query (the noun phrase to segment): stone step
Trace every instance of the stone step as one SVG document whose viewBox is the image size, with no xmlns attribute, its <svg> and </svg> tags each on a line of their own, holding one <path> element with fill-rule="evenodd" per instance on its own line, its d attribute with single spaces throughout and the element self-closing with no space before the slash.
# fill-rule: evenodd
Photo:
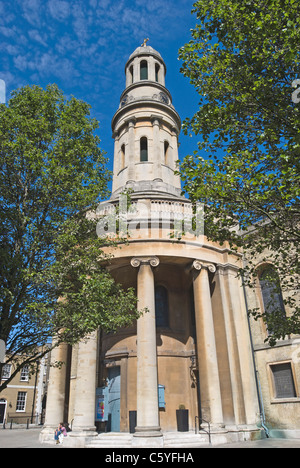
<svg viewBox="0 0 300 468">
<path fill-rule="evenodd" d="M 116 433 L 101 433 L 95 438 L 87 444 L 86 448 L 115 448 L 113 447 L 120 448 L 126 448 L 131 447 L 132 443 L 132 435 L 128 433 L 123 433 L 120 432 Z"/>
<path fill-rule="evenodd" d="M 168 433 L 164 433 L 164 448 L 189 448 L 198 447 L 209 444 L 208 434 L 197 434 L 190 432 L 170 432 Z"/>
<path fill-rule="evenodd" d="M 208 435 L 206 434 L 197 434 L 190 432 L 167 432 L 163 434 L 163 448 L 194 448 L 203 446 L 209 444 Z M 133 446 L 133 435 L 128 433 L 123 433 L 102 433 L 92 440 L 85 446 L 88 448 L 128 448 Z"/>
</svg>

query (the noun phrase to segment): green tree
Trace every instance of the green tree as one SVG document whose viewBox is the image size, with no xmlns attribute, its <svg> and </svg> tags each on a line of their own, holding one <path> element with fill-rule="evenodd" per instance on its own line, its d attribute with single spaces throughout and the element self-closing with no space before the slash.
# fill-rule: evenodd
<svg viewBox="0 0 300 468">
<path fill-rule="evenodd" d="M 55 335 L 57 345 L 62 341 L 72 344 L 99 327 L 111 331 L 128 324 L 138 317 L 137 302 L 133 290 L 124 291 L 112 278 L 105 267 L 110 258 L 103 253 L 103 246 L 110 241 L 98 237 L 96 233 L 96 218 L 90 215 L 96 208 L 100 200 L 108 195 L 107 184 L 110 179 L 110 173 L 106 168 L 106 160 L 103 153 L 99 148 L 99 139 L 95 132 L 98 127 L 97 121 L 91 118 L 89 105 L 72 97 L 67 101 L 56 85 L 50 85 L 44 90 L 37 86 L 21 88 L 13 93 L 8 105 L 0 104 L 0 166 L 1 170 L 0 189 L 1 210 L 0 219 L 0 339 L 5 341 L 9 362 L 14 362 L 14 372 L 11 378 L 25 365 L 34 364 L 48 349 L 49 340 Z M 4 389 L 10 380 L 5 380 L 0 388 Z"/>
<path fill-rule="evenodd" d="M 199 0 L 193 4 L 197 23 L 191 34 L 193 39 L 179 50 L 179 57 L 182 61 L 182 72 L 196 89 L 200 96 L 199 109 L 193 117 L 185 120 L 184 129 L 186 135 L 193 132 L 199 137 L 198 150 L 186 157 L 181 166 L 181 173 L 185 189 L 193 201 L 202 201 L 205 205 L 205 230 L 209 238 L 245 248 L 247 262 L 242 272 L 246 283 L 252 285 L 257 274 L 256 263 L 257 256 L 265 253 L 277 269 L 285 298 L 285 304 L 291 312 L 288 317 L 283 318 L 282 311 L 263 314 L 264 320 L 273 321 L 271 343 L 288 334 L 300 332 L 299 307 L 295 294 L 299 278 L 300 176 L 299 171 L 300 138 L 298 90 L 294 88 L 299 77 L 300 55 L 300 6 L 297 0 L 272 0 L 265 2 L 258 0 Z M 258 311 L 251 312 L 258 317 Z"/>
</svg>

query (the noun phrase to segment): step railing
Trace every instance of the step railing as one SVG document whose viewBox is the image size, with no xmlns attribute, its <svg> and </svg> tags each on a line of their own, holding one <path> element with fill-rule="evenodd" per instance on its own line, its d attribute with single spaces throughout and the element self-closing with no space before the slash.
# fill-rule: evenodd
<svg viewBox="0 0 300 468">
<path fill-rule="evenodd" d="M 201 431 L 205 432 L 208 436 L 209 442 L 210 445 L 211 443 L 211 432 L 210 423 L 211 422 L 207 421 L 201 417 L 201 419 L 199 416 L 195 416 L 195 434 L 198 434 L 200 430 Z M 203 422 L 207 424 L 207 429 L 205 429 L 202 425 Z"/>
</svg>

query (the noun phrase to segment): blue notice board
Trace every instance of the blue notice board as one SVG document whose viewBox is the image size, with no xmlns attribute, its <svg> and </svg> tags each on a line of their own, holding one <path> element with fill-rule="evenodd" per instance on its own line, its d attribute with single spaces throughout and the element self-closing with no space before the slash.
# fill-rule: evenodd
<svg viewBox="0 0 300 468">
<path fill-rule="evenodd" d="M 108 419 L 108 387 L 100 387 L 96 388 L 96 398 L 95 417 L 95 421 L 101 422 L 103 421 L 107 421 Z"/>
<path fill-rule="evenodd" d="M 166 386 L 158 384 L 158 404 L 159 408 L 164 408 L 166 407 L 165 398 L 165 387 Z"/>
</svg>

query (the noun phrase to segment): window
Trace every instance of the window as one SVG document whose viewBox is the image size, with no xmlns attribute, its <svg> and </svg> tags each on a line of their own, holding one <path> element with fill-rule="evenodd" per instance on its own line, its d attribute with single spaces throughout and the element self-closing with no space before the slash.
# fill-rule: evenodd
<svg viewBox="0 0 300 468">
<path fill-rule="evenodd" d="M 130 84 L 134 83 L 133 82 L 133 65 L 131 65 L 129 69 L 130 77 Z"/>
<path fill-rule="evenodd" d="M 146 137 L 142 137 L 140 141 L 140 161 L 143 162 L 148 161 L 148 146 L 147 139 Z"/>
<path fill-rule="evenodd" d="M 167 166 L 168 162 L 168 157 L 169 149 L 169 145 L 168 141 L 164 141 L 164 162 Z"/>
<path fill-rule="evenodd" d="M 271 365 L 270 366 L 273 378 L 274 388 L 274 394 L 275 398 L 294 398 L 297 396 L 295 388 L 294 380 L 291 365 L 291 363 L 283 363 Z"/>
<path fill-rule="evenodd" d="M 125 165 L 125 145 L 124 143 L 121 147 L 121 169 L 124 169 Z"/>
<path fill-rule="evenodd" d="M 268 333 L 272 335 L 273 327 L 273 323 L 278 319 L 282 319 L 285 315 L 285 311 L 284 304 L 281 291 L 279 278 L 277 273 L 275 269 L 272 265 L 269 265 L 265 268 L 264 268 L 259 276 L 259 280 L 261 291 L 264 309 L 266 316 L 266 321 L 268 329 Z"/>
<path fill-rule="evenodd" d="M 140 80 L 148 80 L 148 66 L 147 61 L 143 60 L 140 64 Z"/>
<path fill-rule="evenodd" d="M 2 425 L 5 420 L 6 413 L 6 409 L 7 401 L 4 399 L 0 399 L 0 425 L 1 423 Z"/>
<path fill-rule="evenodd" d="M 157 83 L 159 80 L 159 72 L 160 68 L 159 64 L 156 63 L 155 66 L 155 79 Z"/>
<path fill-rule="evenodd" d="M 11 374 L 11 364 L 5 364 L 3 365 L 2 374 L 2 379 L 5 380 L 9 378 Z"/>
<path fill-rule="evenodd" d="M 22 368 L 21 372 L 20 381 L 28 381 L 29 379 L 29 369 L 28 365 L 26 365 Z"/>
<path fill-rule="evenodd" d="M 18 394 L 16 406 L 16 411 L 25 411 L 26 403 L 27 392 L 20 392 L 19 390 Z"/>
<path fill-rule="evenodd" d="M 169 325 L 169 317 L 168 294 L 167 289 L 163 286 L 156 286 L 155 289 L 155 305 L 156 323 L 156 327 L 168 327 Z"/>
</svg>

